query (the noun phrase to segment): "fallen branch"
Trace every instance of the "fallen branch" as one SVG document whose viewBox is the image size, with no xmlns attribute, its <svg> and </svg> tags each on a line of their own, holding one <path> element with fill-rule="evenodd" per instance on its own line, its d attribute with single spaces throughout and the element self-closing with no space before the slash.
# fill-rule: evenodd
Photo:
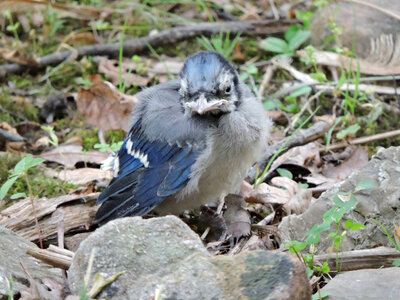
<svg viewBox="0 0 400 300">
<path fill-rule="evenodd" d="M 330 150 L 334 150 L 346 147 L 350 145 L 355 145 L 367 143 L 385 139 L 395 137 L 400 135 L 400 130 L 395 130 L 387 132 L 358 138 L 357 138 L 347 142 L 340 142 L 342 143 L 333 144 L 329 146 L 328 151 Z M 319 152 L 324 152 L 327 150 L 326 147 L 321 147 Z"/>
<path fill-rule="evenodd" d="M 276 34 L 282 34 L 287 30 L 289 26 L 299 22 L 296 20 L 266 20 L 262 21 L 236 21 L 228 22 L 200 23 L 188 26 L 169 29 L 160 32 L 149 36 L 125 41 L 123 47 L 123 52 L 124 56 L 132 56 L 133 54 L 147 50 L 149 45 L 154 48 L 170 44 L 174 44 L 179 42 L 185 40 L 203 35 L 210 36 L 222 32 L 234 34 L 241 33 L 248 36 L 261 36 Z M 16 74 L 21 73 L 27 70 L 41 69 L 47 66 L 54 65 L 58 65 L 73 56 L 76 60 L 86 56 L 100 55 L 112 57 L 117 57 L 120 50 L 120 42 L 111 44 L 101 44 L 79 47 L 71 51 L 64 51 L 50 54 L 37 59 L 36 64 L 31 66 L 14 63 L 10 64 L 0 65 L 0 77 L 4 77 L 7 74 Z"/>
<path fill-rule="evenodd" d="M 341 264 L 341 271 L 346 271 L 363 269 L 367 269 L 371 268 L 376 269 L 383 267 L 392 267 L 392 264 L 395 260 L 400 259 L 400 252 L 393 248 L 383 247 L 377 247 L 379 248 L 348 251 L 342 252 L 338 254 L 338 263 Z M 329 254 L 315 255 L 314 260 L 322 263 L 327 261 L 329 266 L 331 270 L 335 270 L 337 261 L 335 253 L 331 253 Z"/>
</svg>

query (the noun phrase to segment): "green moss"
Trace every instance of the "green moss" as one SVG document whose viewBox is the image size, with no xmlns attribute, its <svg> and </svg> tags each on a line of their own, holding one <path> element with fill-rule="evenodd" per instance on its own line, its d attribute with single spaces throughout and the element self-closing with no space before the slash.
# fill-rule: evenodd
<svg viewBox="0 0 400 300">
<path fill-rule="evenodd" d="M 111 144 L 119 142 L 124 140 L 126 136 L 126 133 L 121 129 L 119 130 L 110 130 L 105 133 L 105 137 L 106 143 L 111 145 Z"/>
<path fill-rule="evenodd" d="M 67 135 L 66 139 L 73 138 L 71 137 L 77 136 L 81 137 L 83 142 L 83 150 L 87 151 L 91 151 L 94 149 L 94 145 L 98 143 L 99 143 L 98 134 L 98 129 L 94 128 L 95 129 L 84 129 L 80 128 L 82 129 L 76 129 L 72 130 L 72 132 Z"/>
<path fill-rule="evenodd" d="M 38 122 L 38 109 L 26 100 L 22 103 L 15 101 L 11 95 L 7 91 L 3 90 L 0 93 L 0 106 L 2 109 L 0 112 L 0 119 L 5 121 L 12 125 L 17 123 L 21 121 L 21 118 L 26 119 L 32 121 Z"/>
</svg>

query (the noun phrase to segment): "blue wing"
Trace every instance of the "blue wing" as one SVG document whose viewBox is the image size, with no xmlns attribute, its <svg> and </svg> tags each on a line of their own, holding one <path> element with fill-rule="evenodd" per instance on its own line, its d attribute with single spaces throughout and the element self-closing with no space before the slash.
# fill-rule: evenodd
<svg viewBox="0 0 400 300">
<path fill-rule="evenodd" d="M 98 224 L 103 224 L 112 219 L 125 216 L 144 215 L 150 211 L 167 197 L 182 189 L 187 184 L 191 172 L 191 168 L 202 149 L 201 147 L 192 147 L 187 144 L 181 145 L 183 143 L 171 143 L 161 140 L 150 140 L 141 128 L 141 120 L 138 120 L 132 128 L 129 134 L 116 157 L 119 169 L 115 177 L 107 188 L 102 193 L 97 200 L 97 204 L 103 203 L 97 212 L 95 222 Z"/>
</svg>

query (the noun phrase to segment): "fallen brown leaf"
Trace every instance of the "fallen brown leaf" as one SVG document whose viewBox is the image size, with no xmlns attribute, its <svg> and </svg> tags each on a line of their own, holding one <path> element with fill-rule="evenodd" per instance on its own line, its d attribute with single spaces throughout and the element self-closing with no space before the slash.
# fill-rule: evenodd
<svg viewBox="0 0 400 300">
<path fill-rule="evenodd" d="M 95 182 L 97 185 L 104 187 L 110 182 L 113 177 L 113 173 L 111 171 L 107 171 L 95 168 L 78 168 L 80 169 L 68 170 L 62 170 L 58 172 L 53 169 L 46 169 L 44 174 L 49 177 L 58 178 L 63 181 L 65 181 L 77 185 L 87 185 Z"/>
<path fill-rule="evenodd" d="M 79 162 L 90 163 L 100 165 L 102 161 L 106 159 L 108 155 L 105 153 L 97 151 L 84 152 L 82 151 L 83 147 L 78 144 L 63 144 L 48 152 L 41 153 L 38 157 L 40 157 L 48 161 L 52 161 L 64 165 L 68 168 L 73 168 Z"/>
<path fill-rule="evenodd" d="M 138 66 L 133 60 L 124 59 L 120 65 L 118 61 L 101 57 L 98 68 L 99 72 L 104 74 L 111 80 L 114 85 L 119 85 L 120 81 L 120 68 L 121 66 L 122 78 L 124 83 L 126 87 L 137 86 L 147 86 L 154 77 L 145 77 L 134 73 Z"/>
<path fill-rule="evenodd" d="M 28 56 L 27 54 L 22 54 L 18 52 L 20 51 L 13 49 L 1 48 L 0 51 L 0 55 L 7 61 L 21 64 L 26 65 L 33 66 L 37 65 L 37 61 L 36 61 Z"/>
<path fill-rule="evenodd" d="M 139 100 L 135 97 L 130 95 L 126 95 L 120 92 L 109 82 L 103 82 L 92 85 L 88 90 L 82 89 L 79 92 L 77 96 L 77 105 L 79 110 L 91 125 L 102 130 L 111 130 L 122 129 L 127 132 L 129 131 L 130 116 L 134 106 Z"/>
<path fill-rule="evenodd" d="M 368 153 L 361 147 L 356 147 L 350 156 L 344 162 L 337 166 L 331 164 L 327 164 L 324 168 L 322 172 L 323 175 L 329 178 L 336 179 L 334 180 L 340 181 L 344 180 L 353 173 L 357 171 L 368 163 Z"/>
</svg>

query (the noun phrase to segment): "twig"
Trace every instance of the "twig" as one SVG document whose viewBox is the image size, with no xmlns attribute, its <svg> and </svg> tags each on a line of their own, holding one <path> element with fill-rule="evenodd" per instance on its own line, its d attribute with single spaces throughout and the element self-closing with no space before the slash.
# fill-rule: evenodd
<svg viewBox="0 0 400 300">
<path fill-rule="evenodd" d="M 261 81 L 260 87 L 258 91 L 258 99 L 261 103 L 265 89 L 266 85 L 268 85 L 276 69 L 276 66 L 274 65 L 269 65 L 266 70 L 263 76 L 262 83 Z"/>
<path fill-rule="evenodd" d="M 395 249 L 386 247 L 377 247 L 379 248 L 339 252 L 338 254 L 341 260 L 343 261 L 341 271 L 346 271 L 371 268 L 377 269 L 383 267 L 391 267 L 393 262 L 400 257 L 400 252 Z M 336 265 L 336 255 L 331 253 L 328 254 L 316 255 L 313 260 L 321 262 L 327 261 L 331 269 L 334 269 Z"/>
<path fill-rule="evenodd" d="M 400 135 L 400 130 L 394 130 L 388 132 L 357 138 L 352 140 L 348 142 L 344 142 L 330 145 L 328 149 L 329 150 L 334 150 L 346 147 L 349 145 L 355 145 L 367 143 L 385 139 L 395 137 Z M 326 147 L 322 147 L 321 149 L 320 147 L 320 152 L 324 152 L 326 151 Z"/>
<path fill-rule="evenodd" d="M 67 256 L 72 258 L 74 256 L 74 252 L 70 251 L 71 250 L 64 249 L 60 247 L 58 247 L 54 245 L 50 244 L 48 250 L 54 253 L 61 254 L 59 255 Z"/>
<path fill-rule="evenodd" d="M 124 55 L 129 57 L 139 52 L 147 51 L 150 44 L 153 48 L 170 44 L 175 44 L 181 41 L 193 38 L 201 35 L 210 36 L 222 32 L 234 34 L 240 33 L 250 36 L 260 36 L 284 33 L 290 25 L 297 23 L 297 20 L 265 20 L 261 21 L 238 21 L 226 22 L 204 23 L 198 23 L 193 25 L 168 29 L 149 36 L 125 41 L 123 47 L 123 51 Z M 117 57 L 120 50 L 120 42 L 111 44 L 101 44 L 79 47 L 74 51 L 63 51 L 50 54 L 37 59 L 37 65 L 33 66 L 29 66 L 15 63 L 11 64 L 0 65 L 0 77 L 4 77 L 7 74 L 16 74 L 21 73 L 27 70 L 40 69 L 50 65 L 57 65 L 64 61 L 70 57 L 76 55 L 76 60 L 86 56 L 101 55 L 113 57 Z"/>
<path fill-rule="evenodd" d="M 42 242 L 40 226 L 38 220 L 36 211 L 34 203 L 34 199 L 33 194 L 28 177 L 26 173 L 24 173 L 25 180 L 27 184 L 29 193 L 29 197 L 31 204 L 34 216 L 36 226 L 37 230 L 40 247 L 42 250 L 43 248 L 43 242 Z"/>
<path fill-rule="evenodd" d="M 275 20 L 279 20 L 280 19 L 278 10 L 277 9 L 275 5 L 274 0 L 269 0 L 269 5 L 270 3 L 271 10 L 274 16 Z"/>
<path fill-rule="evenodd" d="M 296 114 L 293 120 L 290 125 L 285 129 L 284 134 L 286 135 L 289 130 L 294 128 L 294 126 L 305 111 L 305 110 L 310 108 L 310 103 L 314 100 L 318 98 L 323 92 L 324 91 L 318 91 L 317 93 L 308 98 L 308 100 L 303 105 L 299 113 Z"/>
<path fill-rule="evenodd" d="M 42 261 L 43 262 L 53 266 L 59 268 L 66 270 L 68 270 L 72 262 L 72 257 L 68 255 L 65 255 L 57 253 L 47 250 L 35 248 L 28 248 L 26 251 L 27 254 L 32 256 Z"/>
<path fill-rule="evenodd" d="M 317 139 L 325 134 L 334 124 L 329 122 L 323 121 L 319 121 L 311 127 L 299 132 L 291 137 L 288 137 L 275 144 L 272 146 L 268 147 L 262 160 L 259 164 L 259 169 L 264 170 L 268 163 L 268 162 L 281 147 L 283 145 L 286 143 L 286 148 L 280 153 L 282 154 L 291 148 L 298 146 L 303 145 L 309 142 Z M 247 176 L 250 182 L 254 182 L 257 172 L 257 167 L 253 167 L 249 172 Z M 288 138 L 289 140 L 287 143 Z"/>
</svg>

